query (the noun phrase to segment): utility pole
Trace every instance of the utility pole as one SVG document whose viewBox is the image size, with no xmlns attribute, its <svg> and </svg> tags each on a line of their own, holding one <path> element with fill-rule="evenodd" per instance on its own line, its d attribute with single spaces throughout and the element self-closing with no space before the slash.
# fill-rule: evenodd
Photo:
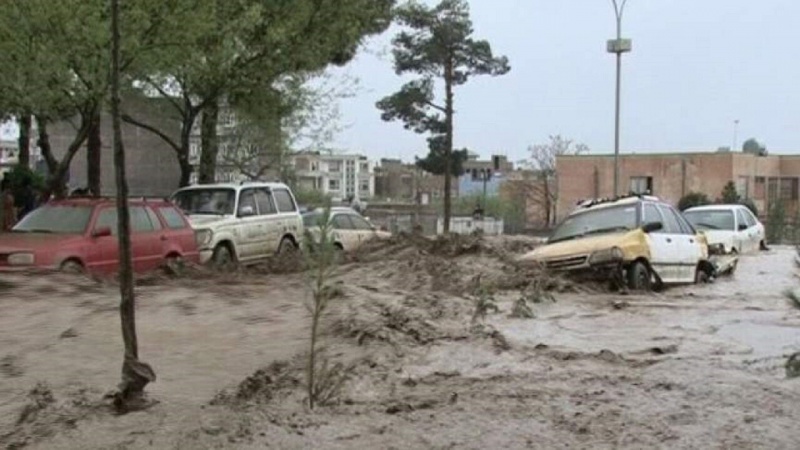
<svg viewBox="0 0 800 450">
<path fill-rule="evenodd" d="M 735 120 L 734 120 L 733 141 L 733 146 L 731 150 L 733 152 L 737 151 L 738 139 L 738 130 L 739 120 L 737 119 Z"/>
<path fill-rule="evenodd" d="M 615 107 L 615 139 L 614 162 L 614 196 L 619 195 L 619 157 L 620 135 L 620 102 L 621 80 L 621 70 L 622 54 L 632 51 L 632 41 L 629 39 L 622 39 L 621 34 L 621 28 L 623 13 L 627 0 L 621 0 L 621 4 L 616 0 L 612 0 L 615 12 L 616 20 L 616 39 L 607 40 L 607 52 L 616 54 L 616 84 Z"/>
</svg>

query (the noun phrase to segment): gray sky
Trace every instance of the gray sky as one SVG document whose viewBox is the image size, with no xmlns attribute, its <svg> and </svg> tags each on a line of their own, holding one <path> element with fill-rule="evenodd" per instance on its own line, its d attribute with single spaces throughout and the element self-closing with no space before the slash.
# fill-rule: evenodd
<svg viewBox="0 0 800 450">
<path fill-rule="evenodd" d="M 623 35 L 633 39 L 633 52 L 623 56 L 622 152 L 713 150 L 733 144 L 734 120 L 739 119 L 738 148 L 747 137 L 757 137 L 773 153 L 800 153 L 800 4 L 799 0 L 628 0 L 623 23 Z M 469 148 L 486 156 L 494 152 L 508 155 L 513 160 L 524 158 L 529 144 L 545 142 L 550 134 L 559 134 L 588 144 L 593 153 L 613 152 L 615 57 L 605 52 L 605 42 L 616 33 L 611 0 L 470 0 L 476 37 L 489 40 L 496 54 L 508 55 L 512 69 L 506 77 L 479 77 L 456 91 L 456 146 Z M 383 123 L 374 102 L 397 89 L 403 82 L 392 70 L 389 48 L 391 33 L 371 41 L 368 52 L 362 54 L 345 70 L 360 79 L 360 95 L 342 102 L 343 123 L 349 127 L 339 135 L 337 146 L 373 157 L 401 157 L 407 160 L 427 152 L 424 137 L 403 129 L 400 123 Z"/>
</svg>

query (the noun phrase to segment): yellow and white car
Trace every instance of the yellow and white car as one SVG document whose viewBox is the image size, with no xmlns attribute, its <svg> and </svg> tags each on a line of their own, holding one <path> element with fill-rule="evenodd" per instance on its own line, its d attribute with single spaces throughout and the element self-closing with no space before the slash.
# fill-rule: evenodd
<svg viewBox="0 0 800 450">
<path fill-rule="evenodd" d="M 391 237 L 391 233 L 379 230 L 366 219 L 353 209 L 346 207 L 332 207 L 330 211 L 329 221 L 331 237 L 335 247 L 339 250 L 347 253 L 352 252 L 368 241 L 376 239 L 386 239 Z M 303 214 L 304 227 L 316 241 L 319 237 L 320 220 L 324 220 L 325 210 L 318 209 Z"/>
<path fill-rule="evenodd" d="M 710 260 L 707 242 L 676 209 L 653 196 L 630 196 L 616 199 L 584 202 L 559 225 L 544 245 L 522 256 L 520 262 L 538 264 L 549 270 L 584 275 L 593 275 L 622 282 L 633 290 L 646 290 L 665 284 L 704 282 L 717 275 L 718 267 Z"/>
</svg>

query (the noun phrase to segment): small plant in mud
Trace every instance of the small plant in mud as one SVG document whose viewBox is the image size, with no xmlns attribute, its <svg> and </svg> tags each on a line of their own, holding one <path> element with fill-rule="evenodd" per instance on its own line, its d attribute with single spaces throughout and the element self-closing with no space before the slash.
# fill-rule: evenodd
<svg viewBox="0 0 800 450">
<path fill-rule="evenodd" d="M 551 302 L 555 302 L 556 300 L 552 293 L 548 290 L 548 284 L 542 277 L 535 277 L 522 292 L 520 297 L 514 303 L 510 317 L 515 318 L 534 318 L 535 316 L 530 304 L 539 304 L 546 301 Z"/>
<path fill-rule="evenodd" d="M 789 289 L 784 292 L 785 297 L 789 300 L 790 305 L 794 306 L 795 308 L 800 309 L 800 291 L 793 289 Z"/>
<path fill-rule="evenodd" d="M 328 306 L 330 300 L 342 294 L 341 289 L 332 282 L 333 275 L 337 265 L 338 253 L 332 238 L 332 228 L 330 224 L 330 207 L 328 206 L 318 220 L 317 229 L 313 232 L 307 228 L 305 238 L 306 250 L 311 279 L 311 300 L 308 305 L 311 317 L 310 338 L 310 345 L 306 370 L 307 376 L 306 382 L 309 408 L 313 409 L 317 405 L 323 405 L 329 403 L 337 396 L 348 376 L 348 372 L 340 362 L 330 366 L 319 341 L 320 322 Z"/>
<path fill-rule="evenodd" d="M 475 309 L 473 313 L 472 320 L 473 324 L 483 321 L 490 312 L 500 312 L 494 295 L 496 290 L 491 285 L 480 283 L 480 276 L 477 281 L 478 285 L 475 291 Z"/>
<path fill-rule="evenodd" d="M 800 377 L 800 352 L 791 355 L 787 360 L 785 367 L 786 377 L 789 378 L 796 378 Z"/>
<path fill-rule="evenodd" d="M 532 309 L 528 303 L 528 301 L 525 295 L 521 295 L 514 303 L 512 310 L 509 317 L 516 318 L 521 318 L 528 319 L 535 318 L 535 315 Z"/>
</svg>

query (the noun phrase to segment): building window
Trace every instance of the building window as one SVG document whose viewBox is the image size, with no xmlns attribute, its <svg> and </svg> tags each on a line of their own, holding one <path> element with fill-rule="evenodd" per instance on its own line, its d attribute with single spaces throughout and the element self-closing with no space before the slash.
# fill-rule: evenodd
<svg viewBox="0 0 800 450">
<path fill-rule="evenodd" d="M 765 177 L 755 177 L 754 188 L 754 197 L 757 199 L 765 199 Z"/>
<path fill-rule="evenodd" d="M 781 200 L 798 200 L 798 178 L 780 178 L 780 189 L 779 194 Z"/>
<path fill-rule="evenodd" d="M 340 190 L 340 181 L 336 179 L 330 179 L 328 183 L 328 189 L 332 191 L 336 191 Z"/>
<path fill-rule="evenodd" d="M 370 185 L 369 181 L 361 181 L 360 186 L 360 191 L 364 192 L 368 192 L 370 189 Z"/>
<path fill-rule="evenodd" d="M 653 195 L 653 181 L 652 177 L 644 177 L 639 176 L 635 177 L 630 177 L 630 192 L 634 194 L 646 194 Z"/>
<path fill-rule="evenodd" d="M 736 183 L 736 190 L 738 195 L 743 198 L 749 198 L 749 177 L 745 176 L 738 176 Z"/>
<path fill-rule="evenodd" d="M 328 170 L 331 172 L 340 172 L 341 170 L 341 162 L 339 161 L 330 161 L 332 162 L 328 162 Z"/>
<path fill-rule="evenodd" d="M 769 178 L 767 182 L 768 192 L 768 198 L 770 202 L 774 201 L 778 198 L 779 180 L 778 178 Z"/>
<path fill-rule="evenodd" d="M 369 164 L 366 162 L 362 162 L 360 165 L 360 171 L 363 172 L 369 172 Z"/>
</svg>

